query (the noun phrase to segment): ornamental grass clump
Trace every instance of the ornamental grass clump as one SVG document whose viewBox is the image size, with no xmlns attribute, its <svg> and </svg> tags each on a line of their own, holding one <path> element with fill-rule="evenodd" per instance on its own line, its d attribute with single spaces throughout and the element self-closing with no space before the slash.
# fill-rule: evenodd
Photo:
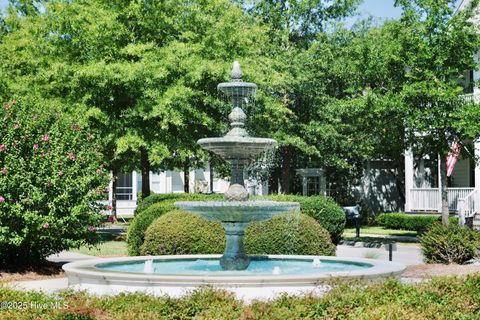
<svg viewBox="0 0 480 320">
<path fill-rule="evenodd" d="M 100 211 L 103 207 L 95 201 L 104 197 L 105 189 L 108 184 L 108 175 L 102 164 L 102 156 L 92 133 L 86 131 L 55 106 L 43 101 L 39 103 L 25 100 L 19 102 L 13 101 L 4 105 L 0 110 L 0 210 L 0 265 L 32 265 L 50 255 L 66 249 L 96 242 L 95 227 L 101 223 Z"/>
<path fill-rule="evenodd" d="M 479 232 L 466 227 L 461 227 L 456 224 L 451 224 L 447 227 L 440 223 L 434 223 L 421 238 L 420 241 L 421 247 L 425 262 L 430 263 L 442 263 L 446 264 L 455 263 L 462 264 L 474 258 L 478 257 L 478 250 L 480 246 L 480 237 Z"/>
</svg>

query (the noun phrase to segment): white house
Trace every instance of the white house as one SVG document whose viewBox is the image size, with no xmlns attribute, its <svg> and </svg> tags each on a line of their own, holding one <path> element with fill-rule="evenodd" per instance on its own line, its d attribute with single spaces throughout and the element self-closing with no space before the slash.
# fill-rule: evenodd
<svg viewBox="0 0 480 320">
<path fill-rule="evenodd" d="M 420 159 L 413 154 L 409 149 L 405 153 L 405 211 L 409 212 L 418 211 L 428 211 L 441 212 L 440 176 L 438 169 L 438 161 L 446 161 L 438 156 L 436 159 L 430 159 L 426 157 Z M 480 213 L 480 163 L 478 163 L 480 156 L 480 138 L 475 141 L 467 142 L 463 142 L 464 144 L 468 143 L 472 146 L 473 154 L 468 158 L 459 158 L 455 166 L 452 174 L 448 182 L 448 196 L 449 208 L 451 212 L 457 212 L 468 217 L 474 217 L 476 213 Z M 473 100 L 480 103 L 480 89 L 477 84 L 480 79 L 480 70 L 471 70 L 465 73 L 464 86 L 469 89 L 471 83 L 473 85 L 470 93 L 464 95 L 464 99 Z M 463 0 L 459 6 L 458 10 L 461 10 L 470 5 L 471 0 Z M 478 24 L 480 23 L 480 15 L 477 8 L 477 13 L 473 21 Z M 475 57 L 477 61 L 480 61 L 480 53 L 476 53 Z"/>
<path fill-rule="evenodd" d="M 138 192 L 141 192 L 142 179 L 141 174 L 134 171 L 132 172 L 119 174 L 117 178 L 117 190 L 116 194 L 117 202 L 117 214 L 124 216 L 132 215 L 136 207 Z M 202 169 L 191 169 L 188 174 L 189 193 L 224 193 L 228 188 L 231 183 L 226 179 L 212 177 L 210 173 L 210 166 L 208 165 Z M 150 172 L 150 192 L 163 194 L 174 193 L 183 193 L 185 189 L 184 173 L 181 171 L 172 171 L 168 170 L 157 173 Z M 257 181 L 245 180 L 245 186 L 251 195 L 264 195 L 268 193 L 268 185 L 265 183 L 258 183 Z M 110 183 L 109 192 L 109 203 L 111 203 L 113 198 L 112 183 Z"/>
</svg>

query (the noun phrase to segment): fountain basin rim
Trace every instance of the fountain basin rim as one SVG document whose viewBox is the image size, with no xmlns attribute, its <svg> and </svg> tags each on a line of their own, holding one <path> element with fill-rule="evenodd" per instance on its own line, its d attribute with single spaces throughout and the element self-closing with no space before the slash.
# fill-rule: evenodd
<svg viewBox="0 0 480 320">
<path fill-rule="evenodd" d="M 227 136 L 221 137 L 216 137 L 204 138 L 197 140 L 197 144 L 201 145 L 208 144 L 219 144 L 223 143 L 230 144 L 243 144 L 258 145 L 262 144 L 269 145 L 276 145 L 277 141 L 273 139 L 267 138 L 261 138 L 246 136 L 248 137 L 240 136 Z"/>
<path fill-rule="evenodd" d="M 151 259 L 156 260 L 179 260 L 204 259 L 219 259 L 221 255 L 179 255 L 174 256 L 147 256 L 91 259 L 73 262 L 61 266 L 68 276 L 70 285 L 71 280 L 83 279 L 93 281 L 107 282 L 111 284 L 116 282 L 124 284 L 130 283 L 136 286 L 143 284 L 147 286 L 166 285 L 210 285 L 221 286 L 278 285 L 303 285 L 308 284 L 312 285 L 331 280 L 335 278 L 344 279 L 360 278 L 365 279 L 372 279 L 399 276 L 406 269 L 403 264 L 378 260 L 355 258 L 354 259 L 324 256 L 286 255 L 266 255 L 265 257 L 270 259 L 311 260 L 315 259 L 355 263 L 365 263 L 373 266 L 369 268 L 360 270 L 297 275 L 265 275 L 257 276 L 249 274 L 244 276 L 234 275 L 211 276 L 205 275 L 172 275 L 150 274 L 104 270 L 95 267 L 96 265 L 106 263 L 143 261 Z"/>
<path fill-rule="evenodd" d="M 262 210 L 270 208 L 273 210 L 280 208 L 288 210 L 295 210 L 300 209 L 300 204 L 296 202 L 289 202 L 257 200 L 239 201 L 225 201 L 220 200 L 218 201 L 178 201 L 174 203 L 174 206 L 183 207 L 207 207 L 205 208 L 223 207 L 246 208 L 247 210 L 254 209 L 258 209 Z"/>
<path fill-rule="evenodd" d="M 257 89 L 258 86 L 254 83 L 250 82 L 238 81 L 231 81 L 229 82 L 224 82 L 220 83 L 217 85 L 217 89 L 220 90 L 226 88 L 250 88 Z"/>
</svg>

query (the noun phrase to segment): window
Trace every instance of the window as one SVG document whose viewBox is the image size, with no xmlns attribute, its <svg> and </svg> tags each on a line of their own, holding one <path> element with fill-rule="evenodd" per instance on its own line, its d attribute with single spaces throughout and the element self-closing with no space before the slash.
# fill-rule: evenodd
<svg viewBox="0 0 480 320">
<path fill-rule="evenodd" d="M 310 176 L 308 177 L 307 178 L 307 196 L 316 195 L 320 194 L 320 177 L 318 176 Z"/>
<path fill-rule="evenodd" d="M 122 173 L 118 174 L 117 184 L 116 195 L 117 200 L 132 200 L 133 192 L 132 173 L 127 173 L 125 174 Z"/>
</svg>

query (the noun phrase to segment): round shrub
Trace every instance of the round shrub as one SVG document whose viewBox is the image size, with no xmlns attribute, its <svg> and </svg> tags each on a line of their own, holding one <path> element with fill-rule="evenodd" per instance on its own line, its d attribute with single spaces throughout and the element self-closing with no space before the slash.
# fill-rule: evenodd
<svg viewBox="0 0 480 320">
<path fill-rule="evenodd" d="M 86 244 L 93 244 L 97 240 L 94 230 L 101 221 L 100 211 L 102 207 L 96 201 L 102 198 L 108 183 L 108 174 L 101 166 L 102 156 L 92 133 L 88 132 L 61 111 L 61 107 L 46 101 L 37 102 L 24 99 L 18 103 L 14 101 L 3 106 L 0 111 L 0 171 L 0 264 L 34 264 L 51 254 Z"/>
<path fill-rule="evenodd" d="M 461 264 L 478 256 L 478 250 L 480 246 L 480 237 L 478 232 L 467 227 L 461 227 L 456 224 L 451 224 L 447 227 L 440 223 L 434 223 L 421 238 L 420 241 L 421 247 L 425 262 L 430 263 L 456 263 Z"/>
<path fill-rule="evenodd" d="M 334 244 L 338 244 L 340 242 L 346 223 L 346 217 L 342 208 L 331 198 L 322 196 L 308 196 L 286 195 L 271 195 L 264 198 L 275 201 L 289 201 L 298 202 L 301 208 L 301 212 L 315 219 L 321 226 L 327 230 L 330 235 L 331 239 Z"/>
<path fill-rule="evenodd" d="M 162 215 L 170 211 L 174 210 L 173 201 L 163 201 L 151 205 L 146 209 L 138 213 L 132 221 L 128 229 L 127 234 L 126 243 L 127 241 L 128 253 L 130 255 L 140 255 L 140 248 L 144 242 L 145 234 L 146 230 L 152 223 L 154 221 Z"/>
<path fill-rule="evenodd" d="M 216 200 L 222 199 L 223 195 L 214 194 L 214 195 L 180 193 L 176 194 L 153 194 L 141 201 L 136 210 L 136 214 L 128 229 L 127 238 L 128 255 L 140 255 L 140 247 L 143 243 L 146 230 L 155 219 L 166 213 L 175 209 L 174 202 L 179 201 L 187 201 Z"/>
<path fill-rule="evenodd" d="M 167 213 L 158 218 L 149 226 L 145 234 L 145 240 L 140 249 L 141 255 L 157 255 L 180 254 L 208 254 L 223 253 L 225 246 L 225 236 L 223 228 L 219 222 L 208 221 L 197 215 L 178 210 Z"/>
<path fill-rule="evenodd" d="M 335 247 L 331 242 L 329 233 L 314 219 L 304 214 L 281 214 L 263 222 L 254 222 L 250 224 L 246 231 L 244 242 L 247 253 L 252 254 L 284 254 L 307 255 L 335 255 Z"/>
</svg>

